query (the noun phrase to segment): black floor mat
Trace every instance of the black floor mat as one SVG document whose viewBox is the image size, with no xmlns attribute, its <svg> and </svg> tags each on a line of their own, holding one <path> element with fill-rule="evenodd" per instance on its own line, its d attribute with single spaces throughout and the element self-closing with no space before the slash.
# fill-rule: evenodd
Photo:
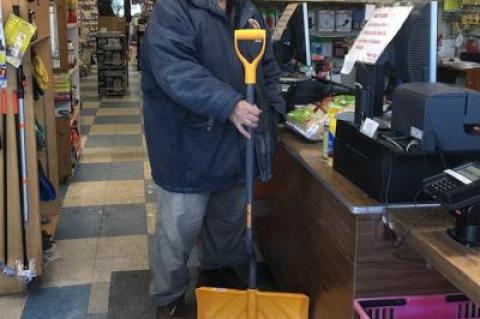
<svg viewBox="0 0 480 319">
<path fill-rule="evenodd" d="M 124 271 L 120 272 L 113 272 L 111 276 L 111 281 L 109 297 L 108 319 L 128 319 L 132 318 L 145 319 L 155 319 L 155 306 L 150 299 L 149 292 L 150 271 Z"/>
<path fill-rule="evenodd" d="M 140 271 L 129 271 L 113 272 L 111 276 L 111 282 L 109 296 L 108 319 L 155 319 L 156 306 L 152 301 L 149 294 L 150 271 L 146 270 Z M 195 319 L 195 307 L 193 295 L 193 288 L 188 290 L 191 292 L 186 299 L 187 303 L 188 319 Z"/>
<path fill-rule="evenodd" d="M 111 276 L 111 280 L 109 298 L 108 319 L 155 319 L 155 305 L 150 298 L 149 293 L 150 271 L 146 270 L 140 271 L 129 271 L 113 272 Z M 275 285 L 265 264 L 258 264 L 258 285 L 260 290 L 275 291 Z M 194 285 L 197 277 L 197 269 L 190 269 L 190 273 L 192 277 L 192 283 L 186 298 L 188 314 L 187 318 L 192 319 L 196 318 L 195 311 Z"/>
</svg>

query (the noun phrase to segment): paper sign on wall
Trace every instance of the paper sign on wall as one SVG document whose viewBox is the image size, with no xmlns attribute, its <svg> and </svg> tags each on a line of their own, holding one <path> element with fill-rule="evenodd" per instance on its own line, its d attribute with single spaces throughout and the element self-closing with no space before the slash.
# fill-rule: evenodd
<svg viewBox="0 0 480 319">
<path fill-rule="evenodd" d="M 393 39 L 407 19 L 414 6 L 395 6 L 393 7 L 384 7 L 376 9 L 374 13 L 360 33 L 349 52 L 346 56 L 342 71 L 343 74 L 350 74 L 356 61 L 369 64 L 375 64 L 388 45 Z"/>
<path fill-rule="evenodd" d="M 289 20 L 290 20 L 299 4 L 295 4 L 289 4 L 284 11 L 281 16 L 277 24 L 273 34 L 272 36 L 272 40 L 276 41 L 280 40 L 288 24 Z"/>
</svg>

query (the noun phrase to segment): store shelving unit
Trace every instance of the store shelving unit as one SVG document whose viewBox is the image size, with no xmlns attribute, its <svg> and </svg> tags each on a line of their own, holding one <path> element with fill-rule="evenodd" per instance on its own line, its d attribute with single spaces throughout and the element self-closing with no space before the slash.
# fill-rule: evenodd
<svg viewBox="0 0 480 319">
<path fill-rule="evenodd" d="M 343 4 L 341 3 L 348 4 L 378 4 L 382 5 L 395 3 L 397 1 L 385 0 L 305 0 L 258 0 L 255 2 L 268 2 L 289 3 L 310 3 L 314 4 L 317 3 L 326 4 L 324 3 L 333 4 Z"/>
<path fill-rule="evenodd" d="M 56 135 L 54 101 L 52 55 L 50 42 L 51 38 L 51 31 L 49 21 L 49 0 L 39 0 L 32 2 L 25 0 L 16 1 L 5 0 L 1 2 L 4 22 L 12 11 L 12 5 L 20 5 L 20 16 L 26 20 L 29 10 L 35 11 L 35 24 L 37 28 L 37 37 L 31 44 L 29 49 L 25 54 L 23 61 L 26 82 L 25 93 L 25 122 L 27 166 L 28 178 L 27 182 L 29 194 L 29 220 L 24 223 L 25 231 L 25 251 L 27 262 L 34 261 L 37 275 L 41 275 L 43 271 L 43 256 L 41 226 L 41 220 L 51 216 L 58 216 L 60 204 L 59 200 L 48 203 L 41 203 L 39 193 L 38 164 L 42 165 L 48 178 L 55 188 L 58 195 L 58 176 Z M 39 55 L 48 73 L 49 81 L 43 95 L 36 100 L 33 93 L 32 64 L 32 54 Z M 24 282 L 0 274 L 0 295 L 20 293 L 26 289 Z M 16 70 L 9 64 L 8 69 L 8 86 L 6 93 L 11 101 L 13 92 L 16 88 Z M 43 127 L 45 132 L 45 148 L 37 149 L 35 130 L 35 120 Z M 10 251 L 11 255 L 23 256 L 24 251 Z M 7 233 L 20 233 L 22 230 L 8 228 Z M 15 199 L 7 197 L 7 203 Z M 23 245 L 18 243 L 17 247 Z"/>
<path fill-rule="evenodd" d="M 81 101 L 80 88 L 80 77 L 79 66 L 81 62 L 80 59 L 80 52 L 79 31 L 79 27 L 78 23 L 73 23 L 68 25 L 68 42 L 72 49 L 69 48 L 68 52 L 70 56 L 68 68 L 68 73 L 71 78 L 72 84 L 72 107 L 74 108 L 80 106 Z"/>
<path fill-rule="evenodd" d="M 471 35 L 480 38 L 480 1 L 476 0 L 458 0 L 456 1 L 450 1 L 447 5 L 445 2 L 442 12 L 442 17 L 450 29 L 448 34 L 444 34 L 445 37 L 462 31 L 466 35 Z"/>
<path fill-rule="evenodd" d="M 31 51 L 39 55 L 48 71 L 49 81 L 47 89 L 42 97 L 34 101 L 36 119 L 45 129 L 47 143 L 45 149 L 38 152 L 38 159 L 46 173 L 50 181 L 55 188 L 57 195 L 59 194 L 59 186 L 57 154 L 56 126 L 55 119 L 54 86 L 54 77 L 52 61 L 52 52 L 50 43 L 51 39 L 51 31 L 49 19 L 49 0 L 40 0 L 36 2 L 28 2 L 29 8 L 36 12 L 37 39 L 31 45 Z M 42 219 L 47 220 L 59 214 L 61 204 L 60 197 L 56 200 L 48 203 L 40 202 L 41 213 Z"/>
<path fill-rule="evenodd" d="M 98 15 L 97 2 L 92 0 L 79 0 L 80 26 L 80 46 L 81 50 L 80 58 L 84 67 L 86 71 L 85 73 L 89 72 L 92 59 L 96 53 L 96 35 L 98 31 Z"/>
<path fill-rule="evenodd" d="M 97 38 L 97 52 L 98 74 L 98 92 L 100 96 L 120 96 L 125 95 L 128 83 L 127 40 L 125 36 L 121 32 L 113 31 L 103 31 L 98 33 Z"/>
<path fill-rule="evenodd" d="M 80 112 L 81 107 L 80 80 L 80 68 L 81 64 L 80 53 L 80 42 L 79 25 L 78 21 L 69 20 L 69 10 L 66 0 L 56 0 L 55 5 L 58 30 L 58 37 L 54 46 L 57 47 L 60 62 L 56 74 L 57 92 L 56 96 L 57 134 L 59 142 L 58 152 L 59 180 L 64 183 L 70 178 L 80 156 L 81 150 L 81 145 L 80 138 L 70 138 L 74 136 L 80 137 Z M 78 18 L 78 6 L 72 14 Z"/>
<path fill-rule="evenodd" d="M 358 26 L 352 25 L 351 29 L 346 31 L 324 31 L 317 30 L 316 23 L 313 23 L 310 28 L 306 28 L 304 37 L 310 40 L 305 43 L 307 53 L 306 60 L 305 73 L 312 74 L 314 68 L 314 64 L 325 57 L 331 61 L 334 73 L 339 72 L 343 63 L 343 58 L 352 42 L 358 35 L 360 31 Z M 317 19 L 317 10 L 330 10 L 335 14 L 336 10 L 347 10 L 351 12 L 351 19 L 353 23 L 353 16 L 364 8 L 366 4 L 387 4 L 391 1 L 379 1 L 375 0 L 369 1 L 358 0 L 338 1 L 294 1 L 272 0 L 258 0 L 254 2 L 261 8 L 264 13 L 265 18 L 268 18 L 274 27 L 275 20 L 279 20 L 285 6 L 290 3 L 296 3 L 300 5 L 304 16 L 304 21 L 315 22 Z"/>
<path fill-rule="evenodd" d="M 345 55 L 360 31 L 360 26 L 352 26 L 351 30 L 347 32 L 332 31 L 328 32 L 319 31 L 314 27 L 305 29 L 305 38 L 311 39 L 305 43 L 307 54 L 306 60 L 307 64 L 303 70 L 306 74 L 312 74 L 316 62 L 322 60 L 325 56 L 332 62 L 332 74 L 336 75 L 333 80 L 351 84 L 354 75 L 344 76 L 339 74 L 342 67 Z M 301 5 L 304 17 L 304 21 L 312 21 L 316 20 L 316 10 L 352 10 L 352 17 L 356 10 L 363 8 L 368 4 L 372 4 L 377 6 L 390 5 L 396 2 L 391 0 L 309 0 L 305 1 L 295 0 L 253 0 L 258 7 L 264 10 L 265 16 L 275 20 L 278 20 L 287 4 L 294 3 Z M 330 53 L 324 55 L 324 51 Z"/>
</svg>

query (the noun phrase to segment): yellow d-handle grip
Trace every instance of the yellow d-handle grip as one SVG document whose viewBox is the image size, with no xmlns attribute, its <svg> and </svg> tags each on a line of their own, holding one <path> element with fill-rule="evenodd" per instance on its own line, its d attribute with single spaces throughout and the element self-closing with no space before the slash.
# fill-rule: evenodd
<svg viewBox="0 0 480 319">
<path fill-rule="evenodd" d="M 266 45 L 266 30 L 250 29 L 245 29 L 243 30 L 236 30 L 234 35 L 235 43 L 235 49 L 237 54 L 239 58 L 243 64 L 245 69 L 245 84 L 250 85 L 256 84 L 256 73 L 257 67 L 259 63 L 263 57 L 265 51 Z M 262 41 L 262 46 L 261 50 L 255 59 L 251 63 L 244 57 L 240 51 L 239 46 L 239 41 Z"/>
</svg>

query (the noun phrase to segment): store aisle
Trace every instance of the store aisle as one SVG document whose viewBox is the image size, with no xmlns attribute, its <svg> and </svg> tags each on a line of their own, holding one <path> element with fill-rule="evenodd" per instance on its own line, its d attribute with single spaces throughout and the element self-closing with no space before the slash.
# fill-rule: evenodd
<svg viewBox="0 0 480 319">
<path fill-rule="evenodd" d="M 130 83 L 128 95 L 124 97 L 98 99 L 96 72 L 82 80 L 81 88 L 83 103 L 81 125 L 83 149 L 80 163 L 66 191 L 56 238 L 56 248 L 43 276 L 35 283 L 27 296 L 8 297 L 0 298 L 0 318 L 17 319 L 106 319 L 109 308 L 110 287 L 114 287 L 116 301 L 110 304 L 111 317 L 120 318 L 153 318 L 154 308 L 148 296 L 148 258 L 148 234 L 152 234 L 155 228 L 156 187 L 151 178 L 142 125 L 142 101 L 140 87 L 140 74 L 132 64 L 130 68 Z M 267 291 L 275 288 L 267 268 L 262 263 L 259 267 L 259 286 Z M 189 295 L 188 300 L 193 315 L 193 295 Z M 192 269 L 194 278 L 196 269 Z"/>
<path fill-rule="evenodd" d="M 16 297 L 0 298 L 0 309 L 6 309 L 8 315 L 4 318 L 43 319 L 94 319 L 107 318 L 109 292 L 111 273 L 115 271 L 148 269 L 147 232 L 154 229 L 155 197 L 155 188 L 151 180 L 143 135 L 141 109 L 140 74 L 132 64 L 130 68 L 130 85 L 128 96 L 121 98 L 111 98 L 99 99 L 97 95 L 96 72 L 82 80 L 81 90 L 83 101 L 83 107 L 81 123 L 83 150 L 80 164 L 66 192 L 56 239 L 55 260 L 49 264 L 43 277 L 35 286 L 27 297 Z"/>
</svg>

